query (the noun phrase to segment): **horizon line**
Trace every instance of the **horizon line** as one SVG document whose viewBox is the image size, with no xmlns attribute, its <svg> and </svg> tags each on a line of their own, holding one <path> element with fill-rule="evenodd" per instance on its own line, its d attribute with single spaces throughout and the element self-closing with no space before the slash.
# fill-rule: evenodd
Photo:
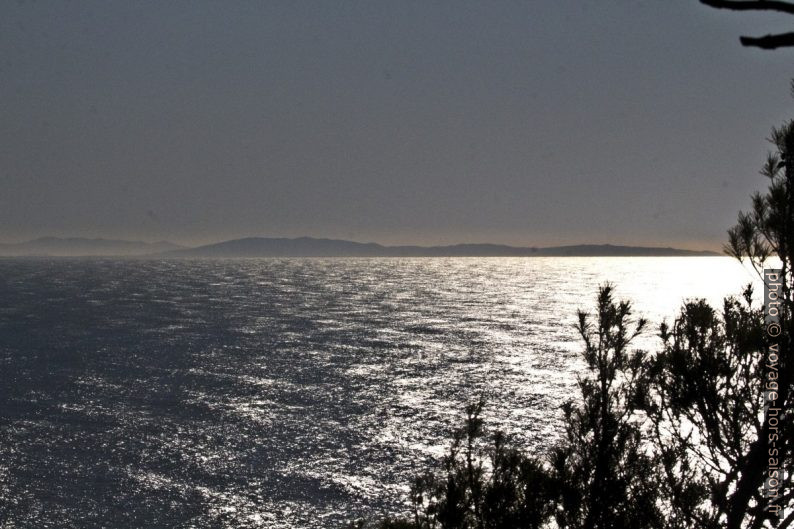
<svg viewBox="0 0 794 529">
<path fill-rule="evenodd" d="M 697 252 L 711 252 L 720 255 L 724 254 L 721 247 L 719 250 L 701 247 L 697 249 L 676 247 L 666 243 L 644 243 L 640 244 L 588 242 L 569 243 L 565 244 L 555 243 L 543 245 L 531 244 L 515 244 L 495 242 L 462 242 L 431 244 L 404 243 L 394 244 L 387 244 L 370 240 L 360 240 L 330 237 L 322 237 L 309 235 L 293 236 L 276 236 L 252 235 L 222 239 L 198 244 L 187 244 L 167 239 L 163 239 L 115 238 L 104 236 L 97 237 L 72 235 L 61 236 L 44 235 L 15 242 L 0 241 L 1 246 L 22 245 L 39 241 L 52 240 L 62 241 L 113 242 L 134 243 L 150 245 L 169 244 L 181 247 L 185 249 L 192 249 L 235 241 L 261 239 L 294 241 L 299 240 L 308 240 L 342 242 L 346 242 L 364 245 L 374 245 L 387 248 L 413 247 L 426 249 L 431 248 L 441 248 L 461 246 L 497 246 L 518 249 L 547 249 L 585 246 L 661 249 L 683 250 Z"/>
</svg>

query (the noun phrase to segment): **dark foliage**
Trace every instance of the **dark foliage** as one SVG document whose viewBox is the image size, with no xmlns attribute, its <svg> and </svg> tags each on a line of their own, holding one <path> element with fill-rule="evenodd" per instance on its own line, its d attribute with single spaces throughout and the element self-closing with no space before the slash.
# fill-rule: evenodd
<svg viewBox="0 0 794 529">
<path fill-rule="evenodd" d="M 552 455 L 552 474 L 559 491 L 556 521 L 559 527 L 576 529 L 658 527 L 662 525 L 658 508 L 658 488 L 654 462 L 648 455 L 642 436 L 643 417 L 634 412 L 635 403 L 643 398 L 642 369 L 645 363 L 645 353 L 629 350 L 631 341 L 643 331 L 645 320 L 632 322 L 630 303 L 613 301 L 613 288 L 608 285 L 599 289 L 597 322 L 593 323 L 587 314 L 580 312 L 578 330 L 585 344 L 584 356 L 589 374 L 578 381 L 581 395 L 577 402 L 569 402 L 563 408 L 566 427 L 563 439 Z"/>
<path fill-rule="evenodd" d="M 663 351 L 656 357 L 652 371 L 652 395 L 656 398 L 647 408 L 655 428 L 655 446 L 664 470 L 662 483 L 669 508 L 669 520 L 672 527 L 718 528 L 724 525 L 739 491 L 738 485 L 751 475 L 741 467 L 750 463 L 749 456 L 762 434 L 763 396 L 763 310 L 751 306 L 751 292 L 748 287 L 744 300 L 727 299 L 721 316 L 703 300 L 686 303 L 672 327 L 662 326 Z M 756 462 L 757 485 L 751 506 L 761 506 L 760 487 L 764 467 L 763 460 Z"/>
<path fill-rule="evenodd" d="M 550 514 L 550 482 L 540 462 L 532 459 L 510 445 L 500 432 L 491 436 L 484 430 L 481 415 L 483 402 L 467 406 L 464 426 L 455 433 L 452 444 L 439 469 L 417 479 L 412 489 L 415 528 L 474 529 L 540 528 Z"/>
<path fill-rule="evenodd" d="M 552 485 L 541 463 L 529 457 L 509 444 L 500 432 L 490 435 L 484 430 L 481 416 L 483 402 L 468 405 L 463 427 L 456 431 L 449 451 L 443 459 L 439 468 L 417 478 L 412 486 L 411 497 L 414 513 L 412 519 L 385 520 L 372 527 L 379 529 L 491 529 L 540 528 L 551 515 L 552 503 L 551 493 Z M 364 522 L 350 526 L 356 528 L 368 527 Z"/>
<path fill-rule="evenodd" d="M 792 488 L 792 443 L 794 439 L 794 416 L 791 411 L 792 385 L 790 356 L 792 347 L 791 320 L 793 311 L 791 266 L 793 261 L 794 211 L 794 125 L 788 123 L 773 132 L 770 140 L 778 151 L 770 154 L 760 173 L 771 180 L 767 194 L 754 194 L 752 212 L 739 214 L 737 225 L 730 229 L 726 252 L 741 260 L 749 261 L 762 277 L 762 269 L 772 257 L 780 259 L 772 268 L 781 268 L 780 325 L 783 332 L 774 341 L 779 348 L 780 362 L 771 374 L 775 379 L 777 391 L 776 411 L 764 410 L 764 388 L 768 373 L 767 349 L 771 345 L 765 329 L 764 307 L 753 307 L 751 287 L 747 288 L 741 299 L 726 299 L 721 316 L 703 301 L 686 303 L 672 327 L 662 326 L 661 334 L 665 347 L 656 358 L 650 371 L 652 400 L 648 408 L 655 430 L 654 442 L 665 471 L 663 480 L 671 525 L 675 527 L 730 528 L 790 527 L 794 520 Z M 785 470 L 778 504 L 787 507 L 788 515 L 782 519 L 771 512 L 762 488 L 768 464 L 772 459 Z M 770 417 L 783 428 L 770 428 Z"/>
</svg>

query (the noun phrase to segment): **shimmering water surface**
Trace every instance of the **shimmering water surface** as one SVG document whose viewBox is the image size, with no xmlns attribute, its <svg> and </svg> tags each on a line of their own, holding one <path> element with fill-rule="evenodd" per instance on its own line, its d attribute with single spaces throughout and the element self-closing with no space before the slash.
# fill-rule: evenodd
<svg viewBox="0 0 794 529">
<path fill-rule="evenodd" d="M 404 511 L 407 486 L 413 475 L 446 446 L 450 429 L 458 424 L 465 403 L 486 395 L 488 423 L 508 431 L 529 450 L 541 450 L 553 442 L 559 430 L 559 404 L 573 393 L 580 346 L 573 328 L 576 308 L 592 308 L 597 286 L 608 279 L 654 324 L 673 315 L 685 297 L 704 297 L 717 304 L 753 278 L 743 267 L 728 258 L 273 259 L 216 261 L 0 260 L 0 527 L 342 527 L 347 519 Z M 655 348 L 657 341 L 650 332 L 641 345 Z"/>
</svg>

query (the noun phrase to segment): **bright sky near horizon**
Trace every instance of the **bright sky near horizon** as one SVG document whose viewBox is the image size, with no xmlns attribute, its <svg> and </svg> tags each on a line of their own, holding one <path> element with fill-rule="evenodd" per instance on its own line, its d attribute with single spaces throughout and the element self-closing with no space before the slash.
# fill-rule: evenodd
<svg viewBox="0 0 794 529">
<path fill-rule="evenodd" d="M 45 235 L 129 238 L 195 244 L 245 236 L 316 236 L 378 242 L 428 244 L 486 242 L 541 246 L 584 242 L 717 249 L 739 210 L 749 207 L 749 194 L 766 185 L 758 170 L 769 147 L 766 141 L 770 127 L 794 116 L 789 83 L 794 74 L 794 50 L 762 51 L 740 47 L 738 35 L 790 30 L 794 17 L 716 11 L 691 0 L 674 1 L 391 2 L 378 0 L 363 2 L 224 2 L 25 1 L 0 3 L 0 241 L 12 242 Z"/>
</svg>

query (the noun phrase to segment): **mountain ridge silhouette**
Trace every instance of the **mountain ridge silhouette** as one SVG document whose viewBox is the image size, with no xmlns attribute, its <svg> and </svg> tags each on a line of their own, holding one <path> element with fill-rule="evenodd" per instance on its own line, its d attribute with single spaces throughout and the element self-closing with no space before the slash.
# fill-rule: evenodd
<svg viewBox="0 0 794 529">
<path fill-rule="evenodd" d="M 665 247 L 624 246 L 607 244 L 590 244 L 544 247 L 521 247 L 489 243 L 466 243 L 437 246 L 401 245 L 389 246 L 371 242 L 365 243 L 346 240 L 306 237 L 288 238 L 248 237 L 167 252 L 164 256 L 175 257 L 454 257 L 523 256 L 715 256 L 721 254 L 704 250 L 687 250 Z"/>
</svg>

